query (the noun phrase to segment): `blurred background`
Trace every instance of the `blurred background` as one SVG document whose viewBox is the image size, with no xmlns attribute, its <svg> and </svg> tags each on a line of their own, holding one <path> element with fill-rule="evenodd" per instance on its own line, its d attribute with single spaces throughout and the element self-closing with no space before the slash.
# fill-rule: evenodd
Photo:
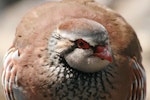
<svg viewBox="0 0 150 100">
<path fill-rule="evenodd" d="M 143 50 L 143 54 L 142 52 L 143 58 L 143 64 L 146 70 L 147 78 L 147 99 L 145 100 L 150 100 L 150 66 L 149 68 L 150 62 L 150 18 L 150 0 L 95 0 L 98 2 L 110 7 L 111 8 L 115 10 L 123 16 L 127 21 L 135 30 L 141 43 Z M 2 64 L 2 59 L 6 51 L 12 43 L 16 29 L 17 24 L 19 23 L 24 14 L 28 11 L 33 7 L 46 2 L 51 1 L 61 1 L 59 0 L 0 0 L 0 70 L 1 72 Z M 0 100 L 4 100 L 4 96 L 2 91 L 2 87 L 0 83 Z"/>
</svg>

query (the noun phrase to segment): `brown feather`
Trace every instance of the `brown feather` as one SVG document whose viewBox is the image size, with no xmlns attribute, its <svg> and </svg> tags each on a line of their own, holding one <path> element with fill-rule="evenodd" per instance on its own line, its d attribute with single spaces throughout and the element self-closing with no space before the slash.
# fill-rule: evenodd
<svg viewBox="0 0 150 100">
<path fill-rule="evenodd" d="M 48 48 L 48 41 L 50 37 L 53 30 L 56 29 L 59 24 L 64 21 L 73 18 L 84 18 L 93 20 L 103 25 L 107 30 L 109 35 L 112 51 L 114 55 L 114 72 L 116 72 L 113 77 L 117 78 L 118 80 L 108 77 L 106 81 L 111 80 L 115 85 L 113 86 L 118 88 L 111 90 L 112 94 L 108 96 L 108 98 L 112 97 L 112 100 L 120 100 L 124 98 L 124 100 L 128 100 L 130 98 L 136 98 L 136 100 L 144 100 L 146 92 L 146 84 L 141 83 L 141 79 L 145 77 L 143 73 L 144 73 L 142 65 L 141 51 L 142 51 L 140 44 L 135 32 L 129 24 L 120 15 L 108 8 L 97 3 L 92 0 L 64 0 L 60 2 L 50 2 L 34 8 L 25 15 L 18 26 L 16 32 L 15 39 L 11 48 L 16 48 L 19 52 L 19 59 L 16 63 L 16 67 L 18 68 L 17 76 L 18 74 L 18 85 L 22 86 L 27 91 L 31 91 L 28 94 L 29 97 L 36 97 L 37 100 L 43 100 L 43 95 L 41 92 L 45 94 L 46 90 L 45 91 L 46 83 L 51 83 L 51 81 L 46 79 L 43 73 L 49 72 L 46 69 L 48 64 L 50 63 L 48 55 L 49 55 Z M 68 28 L 71 23 L 68 23 L 67 26 L 62 26 L 59 28 Z M 143 84 L 144 87 L 140 88 L 135 86 L 138 85 Z M 135 80 L 137 80 L 137 84 L 134 84 Z M 123 90 L 120 95 L 120 89 Z M 35 98 L 31 98 L 31 100 L 34 100 Z M 132 60 L 128 60 L 129 57 Z M 144 94 L 143 99 L 138 99 L 143 97 Z M 134 57 L 137 59 L 135 61 Z M 22 92 L 26 95 L 24 91 Z M 136 93 L 136 96 L 133 94 Z M 141 93 L 143 90 L 143 94 Z"/>
</svg>

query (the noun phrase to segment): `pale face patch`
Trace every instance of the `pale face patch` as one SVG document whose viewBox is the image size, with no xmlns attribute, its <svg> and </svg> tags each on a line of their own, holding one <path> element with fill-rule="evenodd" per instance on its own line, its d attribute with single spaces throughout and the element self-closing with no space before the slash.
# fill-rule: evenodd
<svg viewBox="0 0 150 100">
<path fill-rule="evenodd" d="M 111 50 L 109 46 L 109 39 L 107 31 L 104 27 L 104 26 L 99 23 L 96 22 L 91 20 L 80 18 L 82 19 L 76 19 L 75 21 L 69 20 L 67 23 L 67 21 L 59 25 L 57 29 L 53 31 L 49 44 L 49 47 L 52 52 L 56 52 L 60 54 L 60 56 L 64 57 L 69 66 L 75 69 L 85 72 L 95 72 L 99 71 L 106 66 L 111 63 L 105 59 L 101 58 L 97 56 L 94 56 L 94 49 L 96 49 L 98 45 L 99 46 L 107 45 L 109 49 L 108 51 L 111 53 Z M 78 40 L 83 40 L 90 45 L 90 47 L 85 49 L 86 48 L 80 48 L 76 45 L 75 41 L 77 41 Z M 82 23 L 79 23 L 80 22 Z M 66 23 L 68 24 L 65 24 Z"/>
</svg>

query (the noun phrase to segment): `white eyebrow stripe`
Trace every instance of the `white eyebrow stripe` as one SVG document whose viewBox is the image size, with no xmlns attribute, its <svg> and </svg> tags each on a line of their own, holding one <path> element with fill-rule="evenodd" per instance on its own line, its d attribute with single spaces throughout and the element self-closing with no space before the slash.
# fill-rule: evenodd
<svg viewBox="0 0 150 100">
<path fill-rule="evenodd" d="M 100 40 L 103 41 L 107 42 L 109 45 L 109 40 L 108 36 L 105 35 L 105 39 L 101 40 L 103 39 L 100 39 L 98 40 L 98 33 L 96 37 L 95 35 L 97 34 L 93 34 L 93 37 L 92 34 L 85 35 L 83 34 L 67 33 L 67 31 L 57 29 L 55 30 L 54 31 L 52 36 L 59 36 L 60 38 L 64 38 L 68 39 L 72 41 L 74 41 L 78 39 L 82 39 L 89 43 L 91 46 L 95 46 L 98 45 L 98 42 L 96 42 L 96 40 L 99 41 L 100 43 Z"/>
</svg>

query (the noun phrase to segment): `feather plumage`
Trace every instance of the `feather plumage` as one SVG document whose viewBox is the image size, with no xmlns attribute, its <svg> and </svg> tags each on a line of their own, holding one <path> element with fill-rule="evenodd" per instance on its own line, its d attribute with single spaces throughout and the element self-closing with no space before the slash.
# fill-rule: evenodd
<svg viewBox="0 0 150 100">
<path fill-rule="evenodd" d="M 96 3 L 91 0 L 63 0 L 65 1 L 47 3 L 40 6 L 34 8 L 25 15 L 20 23 L 17 28 L 15 38 L 13 44 L 6 54 L 4 61 L 3 71 L 2 78 L 2 82 L 5 92 L 6 96 L 8 100 L 40 100 L 69 99 L 73 98 L 78 100 L 79 99 L 88 99 L 93 100 L 97 99 L 104 100 L 144 100 L 146 93 L 146 78 L 144 69 L 142 65 L 141 51 L 142 51 L 140 44 L 136 35 L 134 31 L 130 25 L 118 14 L 110 9 L 106 7 Z M 51 39 L 53 33 L 58 27 L 62 23 L 71 19 L 80 19 L 82 18 L 91 20 L 102 25 L 106 30 L 108 34 L 110 41 L 110 47 L 112 51 L 113 57 L 113 62 L 104 68 L 97 72 L 93 73 L 85 73 L 79 70 L 70 67 L 66 60 L 61 56 L 57 52 L 53 53 L 49 51 L 49 41 L 55 45 L 57 44 L 56 40 L 60 40 L 58 35 L 56 39 Z M 67 30 L 72 29 L 71 32 L 80 32 L 79 29 L 87 29 L 88 24 L 83 21 L 83 23 L 79 21 L 79 22 L 74 24 L 70 23 L 61 25 L 65 25 L 58 28 Z M 72 42 L 65 40 L 69 42 L 64 46 L 70 46 L 69 52 L 73 52 Z M 57 30 L 61 33 L 63 31 Z M 92 27 L 91 30 L 95 30 Z M 76 27 L 79 26 L 78 25 L 82 27 Z M 74 27 L 78 28 L 76 29 Z"/>
</svg>

